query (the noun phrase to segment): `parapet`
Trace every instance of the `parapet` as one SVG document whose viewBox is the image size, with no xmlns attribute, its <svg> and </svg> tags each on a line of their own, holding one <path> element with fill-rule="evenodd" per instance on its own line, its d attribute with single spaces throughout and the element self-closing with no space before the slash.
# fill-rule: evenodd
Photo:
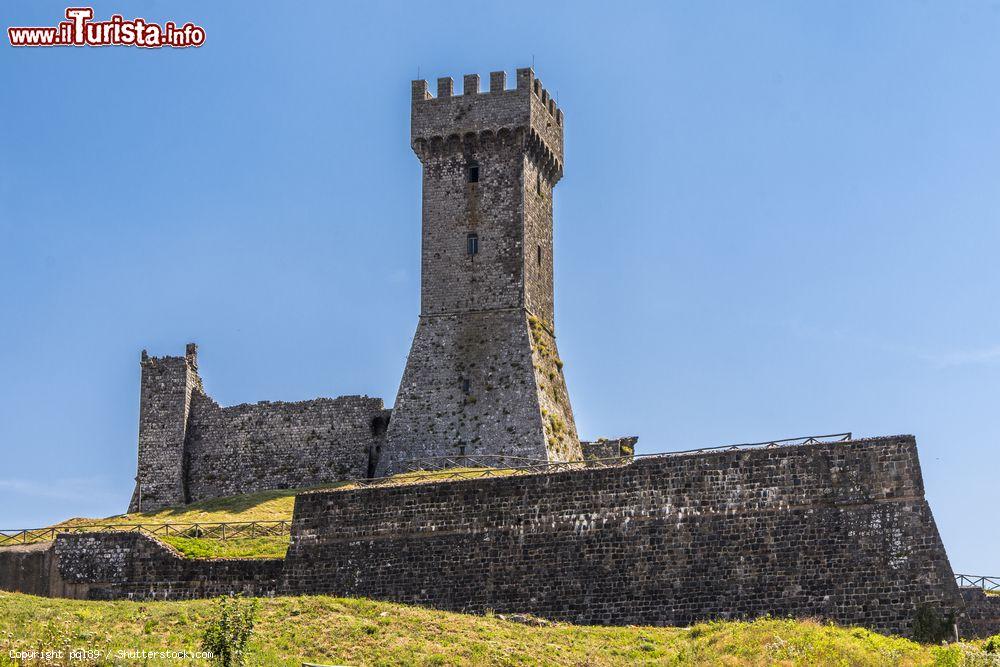
<svg viewBox="0 0 1000 667">
<path fill-rule="evenodd" d="M 437 79 L 437 96 L 431 95 L 426 79 L 412 81 L 411 144 L 420 157 L 433 146 L 474 141 L 480 138 L 510 136 L 522 139 L 528 148 L 535 150 L 542 161 L 550 160 L 558 175 L 562 173 L 564 114 L 530 67 L 516 70 L 516 86 L 508 89 L 506 71 L 496 71 L 489 74 L 489 91 L 480 91 L 480 75 L 474 74 L 464 75 L 462 94 L 456 94 L 451 76 Z"/>
</svg>

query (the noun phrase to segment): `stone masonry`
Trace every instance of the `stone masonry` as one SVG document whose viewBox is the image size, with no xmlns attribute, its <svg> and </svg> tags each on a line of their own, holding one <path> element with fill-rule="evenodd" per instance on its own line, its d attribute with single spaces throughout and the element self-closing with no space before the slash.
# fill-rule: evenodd
<svg viewBox="0 0 1000 667">
<path fill-rule="evenodd" d="M 507 90 L 505 72 L 491 72 L 488 92 L 481 92 L 478 74 L 465 76 L 462 94 L 456 96 L 451 78 L 438 79 L 436 98 L 429 94 L 426 80 L 412 82 L 411 145 L 423 166 L 421 313 L 397 397 L 380 471 L 400 470 L 403 461 L 419 458 L 487 454 L 555 461 L 580 460 L 582 455 L 555 339 L 553 297 L 553 191 L 563 172 L 563 115 L 531 69 L 519 69 L 515 88 Z"/>
<path fill-rule="evenodd" d="M 52 549 L 57 563 L 58 575 L 71 589 L 72 597 L 95 600 L 112 599 L 191 599 L 237 594 L 260 596 L 274 595 L 277 591 L 283 566 L 283 559 L 190 559 L 184 557 L 172 548 L 144 534 L 132 532 L 107 532 L 99 533 L 60 534 Z"/>
<path fill-rule="evenodd" d="M 961 636 L 967 638 L 986 637 L 996 634 L 1000 634 L 1000 595 L 994 594 L 989 596 L 982 588 L 962 588 L 961 593 L 966 604 L 966 610 L 960 626 Z"/>
<path fill-rule="evenodd" d="M 180 599 L 238 592 L 248 595 L 321 594 L 370 597 L 460 611 L 526 612 L 577 623 L 683 625 L 702 620 L 771 615 L 820 618 L 906 635 L 921 605 L 957 614 L 961 636 L 986 636 L 1000 631 L 1000 599 L 958 589 L 923 490 L 915 442 L 911 435 L 857 441 L 669 455 L 600 468 L 584 466 L 575 471 L 460 481 L 307 492 L 296 497 L 289 552 L 284 560 L 184 559 L 171 548 L 147 536 L 129 532 L 59 534 L 53 544 L 0 549 L 0 588 L 83 599 Z"/>
<path fill-rule="evenodd" d="M 553 474 L 472 480 L 462 482 L 305 493 L 297 496 L 291 543 L 284 572 L 286 592 L 379 598 L 458 611 L 526 612 L 574 623 L 684 625 L 703 619 L 756 617 L 764 614 L 818 617 L 906 634 L 920 604 L 948 611 L 959 611 L 963 604 L 923 490 L 915 442 L 911 435 L 856 441 L 646 458 L 627 465 Z"/>
<path fill-rule="evenodd" d="M 137 483 L 128 511 L 149 511 L 217 497 L 236 495 L 271 489 L 298 488 L 369 476 L 381 447 L 389 417 L 381 399 L 364 396 L 347 396 L 291 403 L 269 402 L 222 407 L 208 396 L 198 374 L 196 346 L 189 344 L 185 357 L 150 357 L 143 351 L 142 361 L 139 446 Z"/>
</svg>

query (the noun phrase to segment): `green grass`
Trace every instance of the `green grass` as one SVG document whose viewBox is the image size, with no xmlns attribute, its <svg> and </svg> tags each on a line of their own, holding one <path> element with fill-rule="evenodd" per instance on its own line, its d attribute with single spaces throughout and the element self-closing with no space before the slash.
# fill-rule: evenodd
<svg viewBox="0 0 1000 667">
<path fill-rule="evenodd" d="M 263 599 L 255 636 L 251 665 L 299 665 L 304 661 L 324 664 L 383 665 L 622 665 L 645 664 L 682 665 L 840 665 L 849 666 L 1000 665 L 1000 661 L 982 651 L 982 643 L 930 647 L 856 628 L 844 628 L 816 622 L 768 619 L 751 622 L 721 622 L 700 624 L 690 628 L 599 627 L 558 624 L 539 627 L 512 622 L 495 615 L 483 617 L 443 612 L 397 604 L 316 596 Z M 108 650 L 198 650 L 202 631 L 213 614 L 214 601 L 154 602 L 85 602 L 0 593 L 0 667 L 10 666 L 9 650 L 76 648 Z M 107 659 L 72 664 L 117 664 Z M 148 664 L 205 664 L 200 662 L 153 662 Z"/>
<path fill-rule="evenodd" d="M 73 518 L 55 525 L 68 527 L 95 524 L 103 526 L 120 526 L 140 524 L 187 523 L 207 523 L 291 520 L 293 512 L 295 495 L 307 491 L 358 488 L 348 482 L 323 486 L 285 490 L 275 490 L 209 500 L 178 507 L 151 512 L 125 514 L 106 518 Z M 157 536 L 160 540 L 172 546 L 187 558 L 283 558 L 290 541 L 289 535 L 269 537 L 239 538 L 225 540 L 171 536 Z M 406 473 L 395 475 L 387 483 L 395 485 L 450 481 L 449 477 L 457 472 L 474 478 L 477 474 L 500 476 L 513 474 L 517 471 L 476 468 L 456 468 L 443 471 Z"/>
<path fill-rule="evenodd" d="M 276 490 L 209 500 L 188 505 L 151 512 L 125 514 L 102 519 L 76 518 L 62 522 L 57 526 L 73 526 L 95 524 L 115 526 L 120 525 L 176 523 L 207 523 L 291 520 L 294 506 L 294 496 L 305 490 L 313 490 L 317 488 L 335 488 L 342 485 L 332 485 L 328 487 L 313 487 L 309 489 Z M 187 558 L 283 558 L 289 544 L 289 535 L 269 537 L 239 538 L 225 540 L 171 536 L 157 538 L 172 546 Z"/>
<path fill-rule="evenodd" d="M 157 538 L 173 547 L 187 558 L 228 558 L 257 559 L 284 558 L 290 542 L 290 535 L 279 537 L 236 538 L 224 540 L 199 538 L 191 538 L 171 536 Z"/>
<path fill-rule="evenodd" d="M 84 518 L 74 518 L 56 525 L 67 526 L 98 523 L 114 525 L 144 523 L 196 523 L 235 522 L 291 520 L 295 495 L 308 489 L 292 489 L 267 491 L 244 495 L 213 499 L 188 505 L 149 512 L 125 514 L 102 519 Z"/>
</svg>

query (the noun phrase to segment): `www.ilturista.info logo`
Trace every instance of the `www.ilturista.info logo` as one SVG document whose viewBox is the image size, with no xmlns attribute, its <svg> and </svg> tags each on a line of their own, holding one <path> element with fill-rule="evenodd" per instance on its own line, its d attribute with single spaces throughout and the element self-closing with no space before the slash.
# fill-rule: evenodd
<svg viewBox="0 0 1000 667">
<path fill-rule="evenodd" d="M 206 34 L 203 28 L 189 22 L 180 27 L 173 22 L 167 22 L 162 26 L 139 17 L 127 21 L 120 15 L 114 15 L 107 21 L 93 22 L 94 10 L 88 7 L 72 7 L 65 10 L 66 21 L 61 21 L 56 27 L 8 27 L 8 34 L 11 45 L 17 47 L 88 46 L 134 46 L 146 48 L 172 47 L 176 48 L 199 47 L 205 42 Z"/>
</svg>

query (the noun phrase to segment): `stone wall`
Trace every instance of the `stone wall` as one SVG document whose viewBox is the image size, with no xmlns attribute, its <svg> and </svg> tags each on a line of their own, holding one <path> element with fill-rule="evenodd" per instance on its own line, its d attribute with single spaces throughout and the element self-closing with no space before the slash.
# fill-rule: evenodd
<svg viewBox="0 0 1000 667">
<path fill-rule="evenodd" d="M 187 485 L 190 502 L 269 489 L 306 487 L 327 482 L 366 477 L 373 447 L 377 446 L 379 425 L 372 422 L 382 416 L 384 407 L 381 399 L 358 396 L 349 396 L 292 403 L 270 402 L 223 407 L 201 392 L 196 392 L 193 397 L 187 444 Z"/>
<path fill-rule="evenodd" d="M 140 412 L 136 485 L 128 511 L 136 511 L 141 505 L 143 509 L 158 509 L 190 502 L 187 495 L 184 465 L 187 430 L 192 392 L 203 389 L 197 370 L 197 347 L 189 343 L 184 357 L 149 357 L 144 349 L 141 354 L 140 401 Z"/>
<path fill-rule="evenodd" d="M 168 546 L 144 534 L 131 532 L 105 532 L 101 533 L 59 534 L 55 542 L 54 549 L 59 576 L 68 584 L 77 585 L 70 596 L 85 599 L 190 599 L 232 594 L 255 596 L 275 595 L 283 565 L 282 559 L 186 559 Z"/>
<path fill-rule="evenodd" d="M 52 562 L 51 553 L 51 541 L 29 545 L 0 547 L 0 590 L 24 593 L 48 597 L 52 592 L 50 584 Z"/>
<path fill-rule="evenodd" d="M 704 619 L 752 617 L 765 614 L 821 617 L 906 634 L 918 604 L 957 611 L 963 604 L 930 510 L 925 501 L 915 442 L 911 435 L 850 442 L 647 458 L 623 467 L 437 484 L 307 493 L 297 496 L 292 540 L 285 569 L 286 591 L 372 597 L 462 611 L 525 612 L 578 623 L 683 625 Z"/>
<path fill-rule="evenodd" d="M 381 399 L 364 396 L 347 396 L 299 402 L 265 402 L 222 407 L 208 396 L 198 374 L 196 347 L 192 343 L 184 357 L 150 357 L 143 351 L 137 484 L 128 511 L 150 511 L 212 498 L 285 488 L 300 488 L 372 475 L 382 444 L 390 414 Z"/>
<path fill-rule="evenodd" d="M 959 625 L 962 638 L 983 638 L 992 636 L 1000 633 L 1000 595 L 988 595 L 981 588 L 962 588 L 961 593 L 966 605 L 965 615 L 960 621 Z"/>
<path fill-rule="evenodd" d="M 590 461 L 598 461 L 616 458 L 631 459 L 635 453 L 635 447 L 638 441 L 638 437 L 632 436 L 613 439 L 607 439 L 603 438 L 595 441 L 582 441 L 581 446 L 584 459 Z"/>
<path fill-rule="evenodd" d="M 48 594 L 93 599 L 205 597 L 233 592 L 252 594 L 325 594 L 383 599 L 460 611 L 524 612 L 575 623 L 685 625 L 704 619 L 750 618 L 762 615 L 818 617 L 892 633 L 909 634 L 917 607 L 929 605 L 943 612 L 960 612 L 959 629 L 967 637 L 996 631 L 996 598 L 959 591 L 924 494 L 915 441 L 910 435 L 867 440 L 644 458 L 625 465 L 548 474 L 304 493 L 296 498 L 291 544 L 285 561 L 189 560 L 149 537 L 129 532 L 57 536 Z M 0 548 L 0 583 L 7 589 L 44 591 L 42 559 L 20 567 Z"/>
<path fill-rule="evenodd" d="M 536 379 L 537 373 L 528 320 L 522 310 L 495 311 L 421 318 L 411 349 L 390 424 L 388 451 L 381 470 L 382 475 L 401 471 L 406 460 L 424 457 L 493 455 L 516 456 L 545 461 L 553 457 L 547 442 L 548 416 L 542 412 Z M 573 458 L 568 444 L 558 460 Z M 561 385 L 560 396 L 565 396 L 565 386 Z"/>
</svg>

